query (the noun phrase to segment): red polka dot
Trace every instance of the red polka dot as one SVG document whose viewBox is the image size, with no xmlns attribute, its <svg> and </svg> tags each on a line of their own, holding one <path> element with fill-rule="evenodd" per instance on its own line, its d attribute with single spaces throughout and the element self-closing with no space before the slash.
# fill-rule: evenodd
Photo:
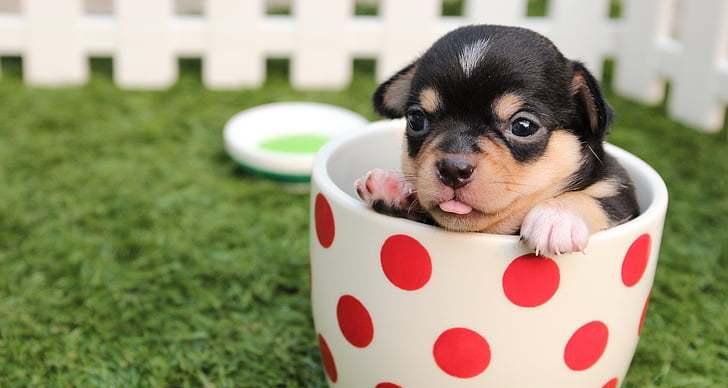
<svg viewBox="0 0 728 388">
<path fill-rule="evenodd" d="M 601 357 L 606 349 L 608 338 L 608 329 L 606 325 L 599 321 L 593 321 L 579 328 L 571 337 L 566 345 L 564 353 L 564 358 L 565 362 L 570 369 L 577 371 L 582 371 L 587 369 L 594 365 Z"/>
<path fill-rule="evenodd" d="M 337 318 L 340 329 L 343 335 L 353 346 L 361 348 L 368 346 L 371 342 L 373 338 L 374 332 L 373 322 L 369 313 L 363 304 L 357 299 L 350 295 L 344 295 L 339 300 L 337 306 Z"/>
<path fill-rule="evenodd" d="M 505 295 L 512 303 L 522 307 L 534 307 L 542 305 L 551 299 L 558 289 L 560 281 L 560 273 L 559 268 L 555 261 L 551 259 L 530 254 L 519 257 L 512 261 L 504 273 L 502 280 L 502 284 Z"/>
<path fill-rule="evenodd" d="M 393 235 L 386 240 L 381 249 L 380 255 L 382 268 L 387 278 L 396 286 L 404 290 L 411 291 L 422 288 L 430 279 L 432 271 L 432 266 L 430 257 L 428 252 L 418 241 L 411 237 L 404 235 Z"/>
<path fill-rule="evenodd" d="M 445 331 L 439 336 L 434 345 L 433 352 L 434 357 L 437 364 L 444 372 L 452 376 L 460 378 L 469 378 L 474 377 L 482 373 L 488 367 L 491 357 L 490 347 L 488 343 L 481 335 L 474 331 L 464 328 L 454 328 Z"/>
<path fill-rule="evenodd" d="M 396 384 L 388 382 L 383 382 L 385 383 L 381 383 L 377 384 L 375 388 L 402 388 L 402 387 Z"/>
<path fill-rule="evenodd" d="M 638 335 L 640 335 L 644 325 L 648 310 L 648 309 L 650 297 L 649 294 L 647 298 L 645 301 L 641 315 L 641 316 L 638 328 Z"/>
<path fill-rule="evenodd" d="M 329 203 L 323 195 L 319 193 L 316 197 L 315 202 L 314 216 L 316 232 L 320 244 L 325 248 L 329 248 L 333 244 L 335 233 L 335 224 L 332 210 Z"/>
<path fill-rule="evenodd" d="M 651 238 L 649 234 L 643 234 L 632 243 L 625 256 L 622 266 L 621 274 L 623 283 L 627 286 L 631 287 L 638 283 L 642 277 L 646 269 L 651 249 Z"/>
<path fill-rule="evenodd" d="M 618 386 L 618 379 L 616 378 L 614 378 L 605 383 L 602 388 L 617 388 Z"/>
<path fill-rule="evenodd" d="M 335 383 L 338 377 L 335 362 L 332 354 L 328 345 L 323 336 L 319 334 L 318 339 L 319 346 L 322 360 L 326 374 L 331 381 Z"/>
</svg>

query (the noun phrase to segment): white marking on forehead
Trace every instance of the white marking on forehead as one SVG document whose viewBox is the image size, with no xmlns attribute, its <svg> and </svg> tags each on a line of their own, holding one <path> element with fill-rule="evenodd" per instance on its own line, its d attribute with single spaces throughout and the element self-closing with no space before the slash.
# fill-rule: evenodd
<svg viewBox="0 0 728 388">
<path fill-rule="evenodd" d="M 467 77 L 471 76 L 481 59 L 484 57 L 488 50 L 490 39 L 480 39 L 466 46 L 460 54 L 459 57 L 459 62 L 464 73 Z"/>
</svg>

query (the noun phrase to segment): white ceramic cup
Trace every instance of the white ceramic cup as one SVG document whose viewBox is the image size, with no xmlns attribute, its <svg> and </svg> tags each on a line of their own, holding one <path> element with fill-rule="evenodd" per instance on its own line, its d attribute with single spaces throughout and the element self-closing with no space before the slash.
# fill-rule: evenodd
<svg viewBox="0 0 728 388">
<path fill-rule="evenodd" d="M 656 268 L 668 198 L 664 182 L 652 168 L 638 158 L 612 145 L 606 149 L 622 163 L 636 184 L 642 214 L 634 220 L 591 236 L 586 252 L 547 258 L 533 258 L 516 236 L 448 232 L 435 227 L 377 214 L 360 203 L 353 188 L 354 180 L 374 168 L 399 169 L 404 121 L 373 123 L 369 129 L 331 143 L 320 152 L 314 165 L 311 200 L 311 266 L 313 314 L 325 370 L 331 387 L 371 388 L 484 387 L 511 388 L 584 388 L 617 387 L 623 381 L 636 348 Z"/>
</svg>

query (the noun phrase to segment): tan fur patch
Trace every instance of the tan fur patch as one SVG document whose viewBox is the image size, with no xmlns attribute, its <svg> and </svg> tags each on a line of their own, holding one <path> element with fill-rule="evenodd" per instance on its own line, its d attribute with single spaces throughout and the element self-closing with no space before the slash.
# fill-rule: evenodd
<svg viewBox="0 0 728 388">
<path fill-rule="evenodd" d="M 445 155 L 435 147 L 441 137 L 437 136 L 425 141 L 413 163 L 414 167 L 418 172 L 415 186 L 418 188 L 418 192 L 424 193 L 424 198 L 419 198 L 426 201 L 422 204 L 426 206 L 431 205 L 429 202 L 438 200 L 435 194 L 442 190 L 442 186 L 436 173 L 435 163 Z"/>
<path fill-rule="evenodd" d="M 407 143 L 406 139 L 402 142 L 401 157 L 401 162 L 403 174 L 406 180 L 414 185 L 416 183 L 415 178 L 417 174 L 417 168 L 415 165 L 415 161 L 409 156 L 407 148 Z"/>
<path fill-rule="evenodd" d="M 441 98 L 439 94 L 435 89 L 431 88 L 425 88 L 420 94 L 420 104 L 424 111 L 429 113 L 433 113 L 440 109 L 442 103 Z"/>
<path fill-rule="evenodd" d="M 571 85 L 571 91 L 572 95 L 574 95 L 579 92 L 585 89 L 588 89 L 588 85 L 585 78 L 584 77 L 581 73 L 578 72 L 574 74 Z"/>
<path fill-rule="evenodd" d="M 438 159 L 442 157 L 442 153 L 435 148 L 439 137 L 426 139 L 422 145 L 419 153 L 413 158 L 409 156 L 406 138 L 403 142 L 401 152 L 401 159 L 402 169 L 406 179 L 416 187 L 420 184 L 428 184 L 425 182 L 434 181 L 433 185 L 439 182 L 433 172 L 433 168 L 423 168 L 423 166 L 433 166 Z"/>
<path fill-rule="evenodd" d="M 500 121 L 507 121 L 511 118 L 513 114 L 517 113 L 523 105 L 523 100 L 516 94 L 509 93 L 500 97 L 494 101 L 493 105 L 493 109 Z"/>
<path fill-rule="evenodd" d="M 607 179 L 595 183 L 591 185 L 583 190 L 584 193 L 594 198 L 606 198 L 618 195 L 620 183 L 614 179 Z"/>
<path fill-rule="evenodd" d="M 397 79 L 393 80 L 386 90 L 383 96 L 383 104 L 388 108 L 392 110 L 404 110 L 411 88 L 411 82 L 416 71 L 416 66 L 413 66 L 410 70 L 405 73 L 400 75 Z"/>
<path fill-rule="evenodd" d="M 594 97 L 583 74 L 577 72 L 573 77 L 571 87 L 572 95 L 580 94 L 583 101 L 587 109 L 591 128 L 594 129 L 598 126 L 598 111 Z"/>
</svg>

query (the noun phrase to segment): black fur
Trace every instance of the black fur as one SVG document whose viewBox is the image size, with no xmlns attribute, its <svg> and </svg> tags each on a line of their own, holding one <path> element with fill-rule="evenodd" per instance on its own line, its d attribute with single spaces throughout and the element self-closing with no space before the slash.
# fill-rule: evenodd
<svg viewBox="0 0 728 388">
<path fill-rule="evenodd" d="M 404 218 L 426 224 L 432 225 L 436 224 L 432 216 L 419 206 L 415 205 L 405 208 L 401 208 L 387 203 L 381 200 L 374 200 L 371 205 L 372 209 L 381 214 L 384 214 L 395 217 Z"/>
<path fill-rule="evenodd" d="M 639 215 L 639 206 L 636 199 L 634 186 L 626 171 L 614 158 L 609 155 L 605 155 L 604 164 L 605 164 L 604 173 L 606 179 L 611 179 L 620 183 L 615 196 L 599 199 L 600 204 L 610 219 L 617 223 L 621 223 Z"/>
</svg>

